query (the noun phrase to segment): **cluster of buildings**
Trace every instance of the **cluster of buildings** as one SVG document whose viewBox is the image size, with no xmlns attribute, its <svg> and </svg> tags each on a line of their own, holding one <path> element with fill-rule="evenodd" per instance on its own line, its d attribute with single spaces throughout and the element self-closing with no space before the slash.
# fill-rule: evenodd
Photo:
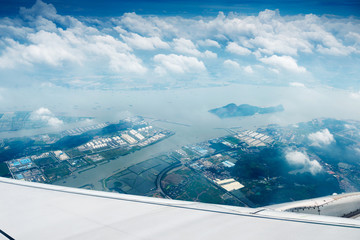
<svg viewBox="0 0 360 240">
<path fill-rule="evenodd" d="M 59 162 L 65 161 L 69 161 L 70 157 L 64 152 L 60 150 L 56 151 L 53 151 L 31 156 L 18 159 L 11 160 L 6 162 L 11 174 L 14 179 L 29 181 L 34 182 L 47 182 L 47 178 L 44 173 L 42 166 L 43 163 L 44 165 Z M 46 163 L 42 162 L 45 161 Z"/>
<path fill-rule="evenodd" d="M 55 151 L 53 152 L 56 158 L 61 161 L 69 160 L 70 158 L 66 153 L 60 150 Z"/>
<path fill-rule="evenodd" d="M 153 129 L 152 125 L 146 127 L 140 128 L 137 130 L 132 129 L 124 131 L 117 135 L 109 137 L 103 138 L 98 138 L 78 147 L 78 151 L 90 151 L 95 152 L 101 150 L 109 149 L 118 148 L 122 146 L 138 146 L 143 147 L 153 143 L 167 136 L 158 130 Z"/>
<path fill-rule="evenodd" d="M 225 141 L 221 141 L 222 144 L 231 148 L 237 148 L 237 145 L 228 141 L 224 140 Z"/>
<path fill-rule="evenodd" d="M 223 161 L 222 164 L 226 167 L 230 168 L 235 166 L 235 164 L 231 162 L 226 160 L 227 161 Z"/>
<path fill-rule="evenodd" d="M 125 140 L 128 144 L 133 145 L 137 143 L 138 141 L 132 137 L 128 134 L 124 133 L 125 134 L 121 134 L 121 138 Z"/>
<path fill-rule="evenodd" d="M 63 132 L 63 135 L 68 135 L 70 136 L 79 135 L 87 131 L 99 129 L 103 128 L 109 125 L 109 123 L 100 123 L 98 124 L 85 127 L 81 127 L 67 130 Z"/>
<path fill-rule="evenodd" d="M 115 137 L 100 138 L 93 140 L 85 144 L 78 147 L 78 150 L 82 151 L 93 150 L 99 150 L 107 148 L 115 148 L 121 146 L 126 145 L 125 141 L 124 141 L 118 136 L 113 136 Z"/>
<path fill-rule="evenodd" d="M 244 187 L 241 183 L 232 178 L 228 178 L 230 179 L 226 179 L 220 180 L 218 179 L 214 181 L 215 183 L 226 190 L 230 192 L 231 191 L 240 189 Z"/>
<path fill-rule="evenodd" d="M 185 165 L 198 172 L 214 184 L 230 193 L 237 198 L 241 199 L 241 194 L 240 189 L 244 188 L 244 185 L 239 182 L 232 177 L 232 169 L 237 161 L 233 156 L 237 156 L 236 152 L 240 145 L 243 145 L 242 151 L 247 151 L 254 147 L 270 146 L 274 141 L 272 138 L 264 134 L 253 131 L 247 130 L 228 137 L 212 139 L 208 141 L 188 146 L 183 147 L 175 152 L 180 155 L 180 159 Z M 236 150 L 234 152 L 228 148 Z M 244 143 L 247 145 L 245 148 Z M 233 140 L 234 138 L 238 140 Z"/>
<path fill-rule="evenodd" d="M 234 137 L 244 142 L 251 147 L 262 147 L 267 146 L 273 143 L 274 141 L 272 138 L 264 134 L 249 130 L 247 130 L 234 135 Z"/>
<path fill-rule="evenodd" d="M 166 137 L 166 135 L 162 133 L 159 133 L 142 142 L 138 144 L 138 146 L 143 147 L 144 147 L 151 144 L 156 142 Z"/>
<path fill-rule="evenodd" d="M 225 156 L 219 153 L 219 154 L 214 155 L 209 157 L 201 158 L 191 162 L 189 165 L 192 169 L 199 171 L 204 176 L 215 183 L 217 183 L 217 181 L 221 181 L 230 178 L 231 174 L 230 169 L 235 166 L 235 164 L 236 160 L 227 155 Z"/>
<path fill-rule="evenodd" d="M 22 171 L 30 169 L 34 167 L 34 165 L 30 158 L 21 158 L 23 159 L 19 159 L 11 160 L 6 162 L 11 173 L 18 173 Z"/>
<path fill-rule="evenodd" d="M 112 128 L 107 131 L 95 131 L 87 137 L 91 137 L 90 141 L 83 144 L 83 138 L 76 137 L 67 139 L 64 144 L 65 152 L 61 150 L 40 153 L 45 151 L 44 145 L 48 150 L 50 146 L 46 145 L 57 141 L 65 136 L 76 136 L 92 130 L 102 129 L 110 125 L 110 123 L 101 123 L 90 126 L 74 128 L 64 131 L 59 134 L 47 134 L 32 136 L 33 140 L 41 143 L 31 149 L 32 154 L 37 153 L 34 155 L 8 161 L 6 163 L 13 178 L 27 181 L 46 182 L 50 182 L 68 175 L 80 168 L 91 165 L 97 162 L 111 159 L 116 156 L 129 153 L 132 149 L 136 150 L 142 147 L 152 144 L 173 134 L 173 132 L 152 127 L 140 117 L 134 117 L 122 120 L 123 126 L 128 130 L 116 131 L 116 128 Z M 67 147 L 75 144 L 76 147 Z M 111 135 L 107 132 L 114 132 Z M 132 125 L 131 129 L 127 128 Z M 1 140 L 0 144 L 4 143 Z"/>
<path fill-rule="evenodd" d="M 141 141 L 145 139 L 146 138 L 135 130 L 134 131 L 133 129 L 129 131 L 130 133 L 131 134 L 137 138 L 137 139 Z"/>
<path fill-rule="evenodd" d="M 203 156 L 207 155 L 210 152 L 209 149 L 208 149 L 204 146 L 194 145 L 196 146 L 192 146 L 191 149 L 197 153 L 198 155 Z"/>
</svg>

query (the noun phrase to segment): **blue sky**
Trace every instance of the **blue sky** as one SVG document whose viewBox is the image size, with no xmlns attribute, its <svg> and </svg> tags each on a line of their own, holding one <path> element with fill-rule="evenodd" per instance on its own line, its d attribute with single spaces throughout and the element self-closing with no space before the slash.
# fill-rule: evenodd
<svg viewBox="0 0 360 240">
<path fill-rule="evenodd" d="M 189 1 L 138 1 L 134 3 L 115 1 L 38 1 L 2 1 L 0 24 L 0 72 L 2 79 L 0 87 L 45 86 L 59 86 L 87 88 L 108 88 L 116 85 L 124 88 L 157 86 L 166 87 L 186 87 L 234 83 L 307 86 L 320 85 L 349 89 L 356 92 L 360 90 L 359 80 L 360 72 L 360 21 L 358 17 L 358 3 L 354 1 L 341 2 L 329 1 L 272 1 L 271 5 L 264 1 L 221 1 L 201 1 L 195 6 Z"/>
<path fill-rule="evenodd" d="M 319 0 L 315 1 L 295 0 L 275 0 L 271 1 L 257 0 L 227 0 L 223 1 L 213 0 L 200 0 L 196 1 L 188 0 L 174 0 L 170 1 L 166 0 L 148 1 L 144 0 L 132 1 L 127 1 L 109 0 L 99 1 L 79 0 L 75 1 L 69 0 L 50 0 L 45 1 L 54 5 L 61 14 L 81 16 L 115 16 L 127 12 L 136 12 L 140 14 L 182 15 L 213 15 L 220 11 L 227 13 L 231 11 L 242 12 L 248 14 L 255 14 L 266 9 L 278 9 L 284 14 L 296 14 L 301 13 L 306 14 L 310 13 L 317 14 L 330 14 L 342 16 L 359 16 L 360 10 L 360 1 L 356 0 L 339 1 L 333 0 Z M 30 7 L 34 4 L 35 0 L 1 0 L 0 16 L 17 15 L 19 7 Z"/>
</svg>

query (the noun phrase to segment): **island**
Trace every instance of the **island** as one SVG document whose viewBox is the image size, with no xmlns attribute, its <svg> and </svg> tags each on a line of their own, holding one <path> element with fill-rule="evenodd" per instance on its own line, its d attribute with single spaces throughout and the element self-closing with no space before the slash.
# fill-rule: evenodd
<svg viewBox="0 0 360 240">
<path fill-rule="evenodd" d="M 251 116 L 257 114 L 266 114 L 271 113 L 280 112 L 284 111 L 284 107 L 281 105 L 270 107 L 260 107 L 254 106 L 247 104 L 242 104 L 238 106 L 233 103 L 231 103 L 227 105 L 222 107 L 209 110 L 209 112 L 214 114 L 221 118 L 241 117 L 242 116 Z"/>
</svg>

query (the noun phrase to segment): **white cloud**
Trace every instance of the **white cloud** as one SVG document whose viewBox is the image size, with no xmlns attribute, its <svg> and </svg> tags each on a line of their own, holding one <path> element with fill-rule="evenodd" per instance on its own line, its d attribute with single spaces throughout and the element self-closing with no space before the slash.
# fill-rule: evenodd
<svg viewBox="0 0 360 240">
<path fill-rule="evenodd" d="M 108 62 L 108 69 L 117 73 L 130 73 L 143 74 L 148 70 L 143 66 L 140 58 L 131 53 L 132 49 L 126 44 L 108 35 L 102 35 L 92 29 L 80 29 L 76 28 L 74 29 L 60 30 L 56 33 L 42 30 L 36 33 L 32 33 L 27 36 L 28 42 L 26 45 L 12 40 L 8 40 L 9 44 L 0 57 L 0 68 L 12 68 L 16 67 L 20 64 L 30 65 L 41 64 L 46 64 L 55 67 L 62 66 L 67 63 L 75 63 L 78 67 L 93 63 L 97 60 L 104 59 Z"/>
<path fill-rule="evenodd" d="M 244 47 L 240 46 L 234 42 L 231 42 L 227 45 L 226 50 L 226 51 L 239 55 L 248 55 L 252 52 L 250 50 Z"/>
<path fill-rule="evenodd" d="M 285 156 L 285 158 L 289 164 L 296 167 L 301 168 L 302 171 L 309 172 L 314 175 L 322 171 L 322 167 L 317 160 L 310 160 L 309 157 L 306 153 L 304 153 L 297 151 L 288 151 Z"/>
<path fill-rule="evenodd" d="M 40 0 L 36 0 L 35 4 L 30 8 L 28 9 L 24 7 L 20 7 L 20 11 L 19 12 L 21 16 L 28 20 L 33 20 L 39 16 L 42 16 L 46 18 L 53 19 L 57 17 L 57 12 L 55 8 L 52 4 L 47 4 Z"/>
<path fill-rule="evenodd" d="M 203 62 L 194 57 L 190 57 L 181 55 L 171 54 L 169 55 L 159 54 L 155 56 L 154 55 L 154 60 L 158 65 L 156 71 L 161 73 L 165 70 L 166 72 L 170 72 L 178 74 L 191 73 L 195 73 L 202 72 L 206 70 L 206 68 Z"/>
<path fill-rule="evenodd" d="M 353 148 L 353 149 L 357 155 L 360 155 L 360 148 L 356 147 Z"/>
<path fill-rule="evenodd" d="M 254 73 L 253 68 L 250 66 L 246 66 L 245 68 L 244 66 L 244 71 L 247 73 L 251 74 Z"/>
<path fill-rule="evenodd" d="M 224 66 L 237 69 L 240 69 L 240 67 L 239 63 L 238 63 L 235 61 L 228 59 L 224 61 Z"/>
<path fill-rule="evenodd" d="M 109 62 L 109 69 L 115 72 L 122 73 L 128 73 L 143 74 L 147 72 L 147 68 L 142 65 L 142 60 L 135 55 L 130 52 L 131 48 L 130 48 L 124 43 L 110 36 L 91 36 L 91 42 L 84 46 L 84 51 L 89 54 L 94 54 L 100 57 L 105 57 Z"/>
<path fill-rule="evenodd" d="M 198 17 L 139 15 L 132 13 L 126 13 L 118 17 L 109 18 L 85 17 L 77 18 L 58 14 L 54 6 L 38 0 L 35 5 L 27 9 L 21 8 L 19 16 L 0 18 L 0 74 L 15 72 L 28 76 L 30 72 L 36 81 L 45 73 L 56 71 L 60 79 L 81 73 L 106 76 L 115 75 L 120 79 L 127 79 L 134 84 L 147 73 L 162 72 L 173 72 L 159 63 L 153 66 L 151 61 L 155 55 L 163 54 L 168 56 L 173 53 L 198 59 L 197 66 L 210 66 L 223 65 L 225 59 L 237 59 L 240 55 L 243 60 L 249 60 L 248 66 L 239 67 L 246 73 L 254 73 L 253 67 L 260 63 L 268 65 L 268 71 L 257 71 L 260 81 L 272 82 L 266 75 L 271 71 L 277 73 L 276 80 L 288 85 L 287 79 L 293 73 L 307 73 L 307 77 L 315 77 L 320 74 L 328 83 L 339 78 L 336 74 L 330 74 L 333 69 L 328 69 L 341 58 L 345 67 L 336 72 L 351 83 L 356 81 L 359 71 L 358 54 L 360 54 L 360 23 L 358 19 L 342 17 L 337 18 L 326 16 L 319 17 L 314 14 L 281 16 L 279 11 L 265 10 L 256 15 L 248 15 L 233 13 L 226 15 L 220 12 L 217 17 Z M 206 80 L 220 79 L 226 77 L 227 73 L 224 68 L 216 68 L 209 72 Z M 315 69 L 312 61 L 316 55 L 332 55 L 322 61 L 317 61 Z M 138 49 L 153 51 L 149 53 L 138 51 Z M 185 73 L 191 68 L 181 68 Z M 300 81 L 295 75 L 292 81 Z M 9 76 L 7 82 L 14 82 Z M 42 81 L 49 81 L 43 77 Z"/>
<path fill-rule="evenodd" d="M 298 51 L 300 51 L 308 53 L 312 52 L 312 45 L 309 43 L 300 39 L 300 40 L 294 37 L 288 36 L 287 34 L 279 35 L 272 35 L 266 34 L 263 36 L 258 36 L 248 41 L 250 45 L 251 44 L 257 46 L 259 51 L 263 53 L 271 55 L 274 54 L 297 55 Z"/>
<path fill-rule="evenodd" d="M 306 86 L 302 83 L 298 82 L 291 82 L 288 84 L 292 87 L 298 87 L 303 88 Z"/>
<path fill-rule="evenodd" d="M 209 50 L 205 50 L 205 52 L 200 52 L 192 41 L 188 39 L 180 38 L 178 39 L 173 39 L 173 49 L 177 52 L 188 55 L 192 55 L 197 57 L 210 58 L 217 58 L 217 54 Z"/>
<path fill-rule="evenodd" d="M 47 117 L 47 122 L 49 126 L 54 127 L 61 127 L 59 126 L 63 125 L 63 121 L 55 117 L 49 117 L 48 119 Z"/>
<path fill-rule="evenodd" d="M 143 17 L 138 15 L 135 13 L 125 13 L 120 19 L 119 23 L 123 25 L 129 30 L 133 32 L 138 33 L 142 35 L 153 36 L 158 36 L 162 30 L 151 21 Z"/>
<path fill-rule="evenodd" d="M 241 70 L 248 74 L 253 74 L 254 72 L 253 68 L 250 66 L 246 66 L 242 67 L 238 62 L 233 60 L 228 59 L 223 62 L 223 64 L 224 66 L 230 70 L 231 70 L 237 73 L 238 74 Z"/>
<path fill-rule="evenodd" d="M 175 39 L 173 40 L 174 50 L 178 52 L 183 54 L 187 54 L 196 56 L 200 56 L 201 54 L 201 52 L 199 51 L 191 40 L 182 38 L 178 38 L 180 39 Z"/>
<path fill-rule="evenodd" d="M 167 49 L 170 47 L 169 44 L 163 41 L 158 37 L 145 37 L 141 36 L 138 34 L 134 33 L 130 33 L 129 36 L 121 35 L 122 39 L 130 46 L 137 49 L 148 50 L 163 49 Z"/>
<path fill-rule="evenodd" d="M 211 51 L 207 50 L 200 55 L 204 58 L 214 58 L 212 59 L 217 58 L 217 54 Z"/>
<path fill-rule="evenodd" d="M 39 120 L 44 122 L 48 124 L 49 126 L 54 127 L 59 127 L 63 125 L 64 123 L 63 121 L 55 117 L 53 113 L 48 109 L 43 107 L 42 107 L 37 110 L 33 112 L 32 113 L 30 118 L 33 120 Z"/>
<path fill-rule="evenodd" d="M 345 46 L 331 34 L 327 33 L 323 33 L 323 36 L 321 36 L 322 42 L 322 44 L 318 44 L 317 47 L 317 51 L 323 54 L 333 55 L 338 56 L 346 56 L 356 51 L 356 48 L 352 46 Z"/>
<path fill-rule="evenodd" d="M 221 48 L 220 44 L 217 41 L 209 39 L 204 39 L 206 40 L 198 40 L 197 43 L 199 46 L 208 47 L 212 47 Z"/>
<path fill-rule="evenodd" d="M 356 99 L 360 99 L 360 92 L 351 92 L 349 96 L 351 97 L 349 98 Z"/>
<path fill-rule="evenodd" d="M 334 46 L 328 47 L 323 47 L 322 45 L 318 45 L 317 47 L 317 51 L 324 54 L 339 56 L 346 56 L 353 52 L 357 51 L 356 50 L 355 48 L 350 46 L 346 47 L 345 46 L 335 47 Z"/>
<path fill-rule="evenodd" d="M 79 64 L 82 60 L 83 56 L 78 50 L 71 47 L 68 42 L 64 41 L 59 35 L 41 30 L 35 34 L 29 34 L 28 38 L 33 44 L 26 45 L 9 39 L 8 42 L 8 46 L 0 57 L 1 68 L 13 68 L 20 64 L 30 65 L 38 63 L 43 63 L 48 64 L 54 66 L 58 66 L 67 61 L 74 62 Z"/>
<path fill-rule="evenodd" d="M 307 70 L 303 67 L 297 65 L 296 60 L 289 56 L 281 56 L 273 55 L 270 57 L 265 57 L 260 59 L 260 61 L 266 64 L 280 68 L 293 72 L 298 73 L 305 73 L 306 71 Z"/>
<path fill-rule="evenodd" d="M 321 147 L 322 146 L 326 146 L 334 142 L 335 142 L 334 136 L 330 132 L 328 129 L 323 129 L 323 130 L 313 133 L 312 133 L 308 135 L 308 139 L 310 140 L 312 145 Z"/>
<path fill-rule="evenodd" d="M 49 109 L 41 107 L 42 108 L 40 108 L 34 112 L 35 116 L 48 115 L 52 115 L 52 113 Z"/>
</svg>

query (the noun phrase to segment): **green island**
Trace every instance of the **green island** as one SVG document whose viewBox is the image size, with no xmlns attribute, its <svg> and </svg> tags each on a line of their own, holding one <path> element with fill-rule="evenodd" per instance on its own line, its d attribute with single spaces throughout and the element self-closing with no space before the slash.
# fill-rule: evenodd
<svg viewBox="0 0 360 240">
<path fill-rule="evenodd" d="M 229 118 L 234 117 L 251 116 L 257 114 L 266 114 L 285 111 L 282 105 L 280 105 L 272 107 L 259 107 L 246 104 L 237 105 L 233 103 L 231 103 L 227 105 L 222 107 L 209 110 L 209 112 L 214 114 L 221 118 Z"/>
</svg>

